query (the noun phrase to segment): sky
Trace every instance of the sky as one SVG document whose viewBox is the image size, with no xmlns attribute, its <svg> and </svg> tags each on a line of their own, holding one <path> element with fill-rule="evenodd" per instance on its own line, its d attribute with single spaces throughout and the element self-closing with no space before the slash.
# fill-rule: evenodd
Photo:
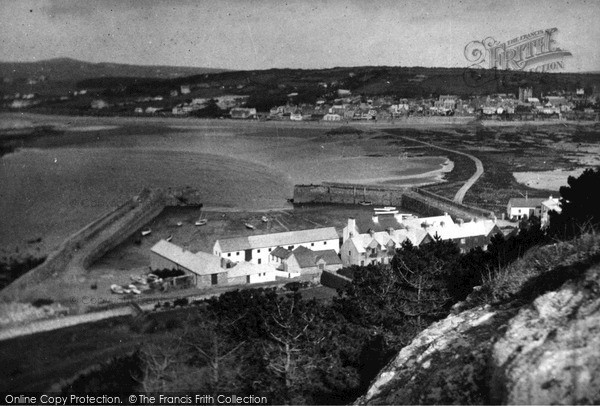
<svg viewBox="0 0 600 406">
<path fill-rule="evenodd" d="M 565 60 L 565 72 L 600 71 L 600 1 L 596 0 L 373 0 L 203 0 L 0 0 L 0 61 L 30 61 L 66 57 L 93 62 L 186 66 L 244 70 L 276 68 L 322 68 L 365 65 L 463 67 L 468 65 L 463 50 L 469 42 L 491 37 L 501 42 L 538 30 L 557 27 L 556 45 L 574 55 Z"/>
</svg>

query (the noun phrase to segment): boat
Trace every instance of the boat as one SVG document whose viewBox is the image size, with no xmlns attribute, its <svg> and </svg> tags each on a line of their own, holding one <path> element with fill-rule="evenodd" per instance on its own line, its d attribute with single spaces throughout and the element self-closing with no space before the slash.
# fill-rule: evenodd
<svg viewBox="0 0 600 406">
<path fill-rule="evenodd" d="M 367 187 L 363 188 L 363 200 L 361 201 L 359 201 L 359 205 L 368 206 L 372 205 L 373 204 L 372 201 L 370 201 L 366 200 L 366 188 Z"/>
<path fill-rule="evenodd" d="M 176 223 L 178 227 L 181 227 L 183 224 L 183 222 L 179 221 L 181 222 L 178 222 Z"/>
<path fill-rule="evenodd" d="M 196 226 L 202 226 L 207 224 L 207 219 L 198 219 L 195 223 Z"/>
<path fill-rule="evenodd" d="M 244 223 L 245 227 L 252 230 L 255 230 L 255 226 L 252 226 L 254 225 L 248 223 Z"/>
<path fill-rule="evenodd" d="M 392 211 L 396 210 L 396 207 L 394 206 L 387 206 L 383 207 L 375 207 L 374 210 L 377 211 Z"/>
<path fill-rule="evenodd" d="M 173 235 L 169 235 L 166 239 L 167 242 L 169 242 L 173 239 Z"/>
<path fill-rule="evenodd" d="M 267 223 L 269 219 L 268 218 L 267 216 L 262 216 L 261 219 L 263 222 Z"/>
<path fill-rule="evenodd" d="M 123 287 L 115 284 L 112 284 L 111 287 L 111 291 L 114 293 L 119 294 L 123 294 L 124 292 Z"/>
<path fill-rule="evenodd" d="M 141 230 L 141 234 L 142 236 L 146 236 L 150 234 L 152 233 L 150 232 L 152 232 L 150 228 L 146 228 L 146 229 Z"/>
<path fill-rule="evenodd" d="M 395 215 L 399 214 L 399 211 L 397 210 L 387 210 L 385 211 L 375 211 L 375 215 Z"/>
</svg>

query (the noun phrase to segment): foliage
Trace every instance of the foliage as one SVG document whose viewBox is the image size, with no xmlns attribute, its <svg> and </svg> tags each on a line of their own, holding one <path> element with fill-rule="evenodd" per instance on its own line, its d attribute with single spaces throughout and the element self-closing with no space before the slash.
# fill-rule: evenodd
<svg viewBox="0 0 600 406">
<path fill-rule="evenodd" d="M 8 257 L 3 257 L 2 261 L 0 261 L 0 289 L 2 289 L 19 277 L 39 265 L 45 261 L 45 257 L 37 257 L 26 255 L 28 256 Z"/>
<path fill-rule="evenodd" d="M 560 203 L 562 210 L 560 214 L 553 212 L 550 213 L 550 233 L 561 238 L 568 238 L 579 234 L 589 228 L 597 230 L 600 225 L 600 196 L 597 192 L 600 188 L 600 166 L 594 170 L 590 168 L 585 170 L 578 178 L 568 176 L 568 186 L 562 186 L 560 189 L 561 198 Z"/>
<path fill-rule="evenodd" d="M 206 104 L 204 108 L 197 110 L 192 111 L 189 115 L 200 118 L 214 118 L 223 117 L 226 113 L 226 111 L 221 109 L 217 104 L 217 101 L 211 98 Z"/>
</svg>

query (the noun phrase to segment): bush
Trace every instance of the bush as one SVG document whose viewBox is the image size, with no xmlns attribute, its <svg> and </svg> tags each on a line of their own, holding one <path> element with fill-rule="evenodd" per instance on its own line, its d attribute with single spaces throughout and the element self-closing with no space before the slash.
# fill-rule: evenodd
<svg viewBox="0 0 600 406">
<path fill-rule="evenodd" d="M 189 304 L 189 300 L 186 298 L 178 298 L 180 299 L 175 299 L 173 303 L 173 307 L 179 306 L 182 307 L 186 306 Z"/>
<path fill-rule="evenodd" d="M 44 306 L 53 304 L 55 302 L 51 299 L 41 298 L 42 299 L 37 299 L 34 301 L 32 303 L 33 306 L 38 308 Z"/>
</svg>

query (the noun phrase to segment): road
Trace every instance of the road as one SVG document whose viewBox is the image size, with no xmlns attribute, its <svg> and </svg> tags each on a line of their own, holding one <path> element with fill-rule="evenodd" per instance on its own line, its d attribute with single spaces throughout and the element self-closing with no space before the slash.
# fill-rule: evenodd
<svg viewBox="0 0 600 406">
<path fill-rule="evenodd" d="M 484 169 L 483 164 L 480 159 L 470 154 L 463 152 L 435 145 L 428 142 L 418 140 L 414 138 L 405 136 L 400 136 L 400 138 L 414 142 L 426 145 L 431 147 L 449 152 L 466 156 L 475 162 L 476 168 L 475 172 L 465 183 L 457 192 L 453 200 L 461 205 L 467 192 L 477 181 L 484 173 Z"/>
</svg>

